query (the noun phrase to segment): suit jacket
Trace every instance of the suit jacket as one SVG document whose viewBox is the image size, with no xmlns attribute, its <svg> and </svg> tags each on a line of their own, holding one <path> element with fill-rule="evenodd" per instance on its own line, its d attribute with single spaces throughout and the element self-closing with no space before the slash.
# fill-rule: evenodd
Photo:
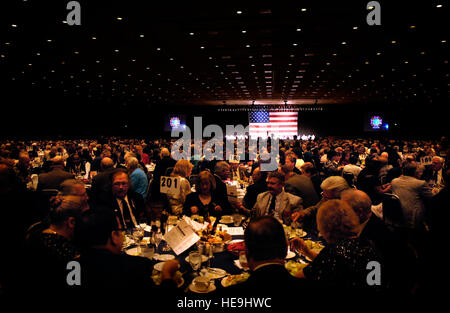
<svg viewBox="0 0 450 313">
<path fill-rule="evenodd" d="M 289 221 L 290 213 L 288 217 L 282 216 L 288 212 L 292 213 L 303 209 L 302 200 L 300 197 L 294 195 L 284 191 L 282 191 L 277 197 L 275 210 L 274 217 L 281 219 L 287 224 Z M 255 205 L 253 208 L 254 213 L 256 217 L 267 215 L 270 205 L 272 196 L 268 190 L 266 192 L 259 194 Z"/>
<path fill-rule="evenodd" d="M 37 190 L 39 191 L 45 189 L 59 189 L 62 182 L 68 179 L 73 179 L 74 175 L 65 171 L 61 168 L 55 167 L 50 172 L 46 173 L 40 174 L 38 178 L 38 183 Z"/>
<path fill-rule="evenodd" d="M 435 172 L 432 167 L 431 165 L 426 165 L 421 177 L 421 179 L 426 181 L 427 182 L 431 183 L 444 185 L 443 178 L 443 172 L 444 174 L 446 170 L 445 167 L 444 167 L 436 173 Z"/>
<path fill-rule="evenodd" d="M 91 189 L 90 191 L 93 202 L 94 202 L 99 198 L 103 196 L 108 193 L 108 192 L 111 188 L 111 182 L 110 178 L 113 172 L 114 173 L 117 169 L 115 168 L 109 168 L 99 173 L 92 178 Z"/>
<path fill-rule="evenodd" d="M 421 226 L 424 219 L 425 204 L 424 200 L 433 196 L 431 189 L 425 181 L 416 179 L 416 178 L 409 176 L 402 176 L 392 181 L 392 192 L 398 196 L 402 207 L 405 225 L 404 226 L 411 228 L 416 228 Z"/>
<path fill-rule="evenodd" d="M 298 304 L 297 299 L 300 297 L 310 302 L 313 297 L 323 296 L 323 293 L 319 292 L 316 283 L 308 280 L 296 278 L 289 273 L 283 265 L 277 264 L 270 264 L 258 268 L 254 271 L 250 273 L 250 277 L 245 282 L 224 288 L 218 289 L 215 296 L 224 298 L 239 297 L 247 297 L 270 298 L 268 304 L 277 311 L 283 312 L 286 310 L 278 310 L 282 308 L 291 309 Z"/>
<path fill-rule="evenodd" d="M 216 181 L 216 188 L 212 193 L 214 197 L 218 202 L 222 203 L 222 207 L 223 211 L 222 215 L 228 215 L 232 214 L 233 209 L 228 199 L 228 193 L 226 183 L 224 183 L 220 177 L 216 175 L 214 175 L 214 177 Z"/>
<path fill-rule="evenodd" d="M 303 204 L 306 208 L 316 204 L 320 200 L 314 188 L 314 186 L 310 178 L 304 175 L 299 175 L 295 174 L 289 178 L 285 183 L 285 191 L 295 195 L 303 199 Z"/>
<path fill-rule="evenodd" d="M 155 167 L 155 169 L 153 173 L 153 179 L 151 183 L 150 191 L 152 199 L 156 199 L 160 198 L 161 195 L 160 190 L 160 180 L 161 176 L 164 176 L 166 171 L 168 167 L 174 167 L 176 163 L 176 161 L 170 157 L 165 157 L 158 161 Z"/>
<path fill-rule="evenodd" d="M 97 298 L 99 292 L 111 296 L 111 292 L 121 291 L 117 294 L 121 299 L 125 294 L 133 296 L 139 295 L 152 296 L 156 303 L 157 294 L 164 290 L 172 295 L 176 290 L 175 284 L 172 280 L 165 281 L 161 284 L 160 288 L 156 288 L 151 276 L 152 276 L 153 263 L 148 259 L 143 257 L 133 256 L 125 254 L 115 254 L 105 249 L 91 249 L 82 254 L 78 260 L 81 266 L 82 275 L 81 276 L 81 287 L 89 295 L 92 291 Z M 162 292 L 159 296 L 163 296 Z"/>
<path fill-rule="evenodd" d="M 121 211 L 119 205 L 115 196 L 110 192 L 108 194 L 97 201 L 94 204 L 93 210 L 102 211 L 113 212 L 116 216 L 122 222 Z M 138 224 L 140 218 L 145 217 L 145 213 L 146 213 L 144 200 L 141 195 L 131 190 L 129 190 L 127 194 L 128 200 L 130 204 L 132 212 Z M 126 225 L 122 225 L 123 228 Z"/>
</svg>

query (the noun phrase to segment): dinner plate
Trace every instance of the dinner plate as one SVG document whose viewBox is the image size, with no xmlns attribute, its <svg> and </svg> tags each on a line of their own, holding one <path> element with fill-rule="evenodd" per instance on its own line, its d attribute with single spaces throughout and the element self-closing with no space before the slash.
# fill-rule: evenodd
<svg viewBox="0 0 450 313">
<path fill-rule="evenodd" d="M 202 255 L 202 263 L 207 261 L 208 259 L 208 257 L 204 255 Z M 186 262 L 189 262 L 189 257 L 188 255 L 185 259 Z"/>
<path fill-rule="evenodd" d="M 208 293 L 214 291 L 216 288 L 214 284 L 215 283 L 211 283 L 208 289 L 209 290 L 203 291 L 201 291 L 197 289 L 193 283 L 192 282 L 189 286 L 189 288 L 192 292 L 197 293 Z"/>
<path fill-rule="evenodd" d="M 171 254 L 159 254 L 155 253 L 153 257 L 156 260 L 162 261 L 166 261 L 175 259 L 175 256 Z"/>
<path fill-rule="evenodd" d="M 285 258 L 288 259 L 294 258 L 296 255 L 293 251 L 288 251 L 288 252 Z"/>
<path fill-rule="evenodd" d="M 229 242 L 227 243 L 229 244 L 231 244 L 229 245 L 242 242 L 245 240 L 239 239 L 234 239 L 236 240 L 232 240 Z"/>
<path fill-rule="evenodd" d="M 138 248 L 136 247 L 128 249 L 124 252 L 126 252 L 126 254 L 133 256 L 140 256 L 140 254 L 138 252 Z"/>
<path fill-rule="evenodd" d="M 227 287 L 232 285 L 239 284 L 245 281 L 246 280 L 236 283 L 230 283 L 230 278 L 238 276 L 246 275 L 244 274 L 240 274 L 238 275 L 232 275 L 222 278 L 221 283 L 221 284 L 223 287 Z M 247 278 L 248 280 L 248 277 Z"/>
<path fill-rule="evenodd" d="M 227 274 L 228 273 L 224 270 L 219 268 L 209 268 L 206 273 L 210 279 L 217 279 L 225 277 Z"/>
</svg>

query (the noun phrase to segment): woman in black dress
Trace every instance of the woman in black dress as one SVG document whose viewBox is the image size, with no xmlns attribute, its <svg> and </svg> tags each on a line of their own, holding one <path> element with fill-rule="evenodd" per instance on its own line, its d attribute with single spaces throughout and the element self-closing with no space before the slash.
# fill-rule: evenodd
<svg viewBox="0 0 450 313">
<path fill-rule="evenodd" d="M 35 289 L 35 291 L 54 290 L 66 287 L 67 264 L 79 256 L 80 252 L 73 242 L 75 231 L 75 225 L 85 208 L 80 197 L 76 196 L 58 196 L 54 203 L 54 207 L 49 215 L 50 221 L 50 225 L 42 223 L 33 227 L 33 230 L 28 230 L 25 251 L 29 259 L 28 266 L 30 287 Z"/>
<path fill-rule="evenodd" d="M 377 261 L 381 266 L 381 261 L 373 246 L 370 242 L 359 237 L 360 227 L 359 218 L 349 205 L 341 200 L 330 200 L 321 205 L 317 215 L 317 222 L 318 230 L 328 244 L 318 253 L 308 248 L 302 239 L 296 238 L 291 241 L 291 245 L 302 254 L 313 260 L 310 264 L 302 270 L 298 272 L 296 276 L 300 278 L 304 278 L 315 281 L 324 286 L 333 288 L 333 290 L 354 290 L 363 291 L 370 287 L 367 282 L 367 277 L 369 273 L 367 269 L 369 262 Z"/>
<path fill-rule="evenodd" d="M 216 198 L 213 192 L 215 190 L 216 184 L 214 176 L 208 171 L 203 171 L 199 173 L 199 182 L 196 188 L 196 192 L 187 195 L 186 200 L 184 204 L 184 214 L 188 216 L 195 215 L 207 216 L 209 215 L 219 217 L 223 215 L 223 208 L 224 206 L 220 199 Z"/>
</svg>

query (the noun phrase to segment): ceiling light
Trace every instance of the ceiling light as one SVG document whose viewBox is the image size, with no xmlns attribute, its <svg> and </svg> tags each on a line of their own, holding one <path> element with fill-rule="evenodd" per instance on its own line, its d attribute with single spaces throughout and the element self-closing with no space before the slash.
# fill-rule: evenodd
<svg viewBox="0 0 450 313">
<path fill-rule="evenodd" d="M 160 51 L 162 49 L 158 47 L 158 48 L 155 49 L 158 51 Z"/>
<path fill-rule="evenodd" d="M 297 28 L 296 31 L 299 32 L 301 31 L 301 28 Z"/>
<path fill-rule="evenodd" d="M 345 45 L 346 45 L 346 42 L 345 41 L 340 44 Z"/>
<path fill-rule="evenodd" d="M 12 24 L 11 27 L 16 28 L 17 28 L 17 25 L 16 24 Z"/>
<path fill-rule="evenodd" d="M 94 40 L 98 39 L 94 36 L 90 39 Z"/>
<path fill-rule="evenodd" d="M 243 30 L 242 33 L 246 33 L 246 30 Z"/>
<path fill-rule="evenodd" d="M 117 21 L 118 20 L 120 21 L 124 19 L 121 17 L 117 17 Z"/>
<path fill-rule="evenodd" d="M 302 8 L 301 10 L 302 12 L 306 12 L 308 10 L 306 8 Z"/>
<path fill-rule="evenodd" d="M 359 27 L 355 26 L 354 25 L 353 30 L 357 30 L 358 28 Z"/>
<path fill-rule="evenodd" d="M 251 47 L 249 46 L 251 45 L 246 45 L 247 48 Z"/>
<path fill-rule="evenodd" d="M 192 32 L 190 33 L 188 34 L 192 36 L 195 34 Z"/>
<path fill-rule="evenodd" d="M 201 46 L 200 49 L 204 49 L 206 47 Z"/>
<path fill-rule="evenodd" d="M 144 34 L 140 34 L 140 38 L 144 38 Z"/>
<path fill-rule="evenodd" d="M 438 8 L 441 8 L 442 6 L 443 5 L 439 4 L 435 6 Z"/>
<path fill-rule="evenodd" d="M 236 14 L 242 14 L 242 11 L 238 10 L 237 12 L 236 10 Z"/>
</svg>

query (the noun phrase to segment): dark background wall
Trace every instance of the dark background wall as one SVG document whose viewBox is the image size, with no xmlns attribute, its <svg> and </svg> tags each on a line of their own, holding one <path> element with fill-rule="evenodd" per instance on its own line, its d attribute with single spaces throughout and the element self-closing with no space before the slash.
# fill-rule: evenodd
<svg viewBox="0 0 450 313">
<path fill-rule="evenodd" d="M 65 137 L 126 136 L 150 137 L 169 136 L 169 132 L 164 132 L 164 122 L 166 114 L 175 113 L 185 114 L 187 125 L 193 127 L 193 116 L 203 116 L 203 126 L 210 124 L 217 124 L 224 127 L 228 124 L 241 124 L 245 126 L 248 124 L 248 113 L 244 111 L 231 111 L 236 106 L 205 106 L 145 104 L 129 102 L 113 103 L 106 101 L 102 103 L 88 103 L 80 99 L 47 100 L 43 98 L 32 99 L 28 96 L 20 95 L 16 98 L 3 101 L 0 120 L 1 137 L 5 138 L 22 137 L 20 138 Z M 448 133 L 448 125 L 447 116 L 443 110 L 445 103 L 424 105 L 415 104 L 387 103 L 375 105 L 355 105 L 347 104 L 323 105 L 321 111 L 299 111 L 299 123 L 300 133 L 313 134 L 320 136 L 385 136 L 386 133 L 370 133 L 364 132 L 364 120 L 368 112 L 382 112 L 390 125 L 388 136 L 411 137 L 431 137 L 440 138 Z"/>
</svg>

